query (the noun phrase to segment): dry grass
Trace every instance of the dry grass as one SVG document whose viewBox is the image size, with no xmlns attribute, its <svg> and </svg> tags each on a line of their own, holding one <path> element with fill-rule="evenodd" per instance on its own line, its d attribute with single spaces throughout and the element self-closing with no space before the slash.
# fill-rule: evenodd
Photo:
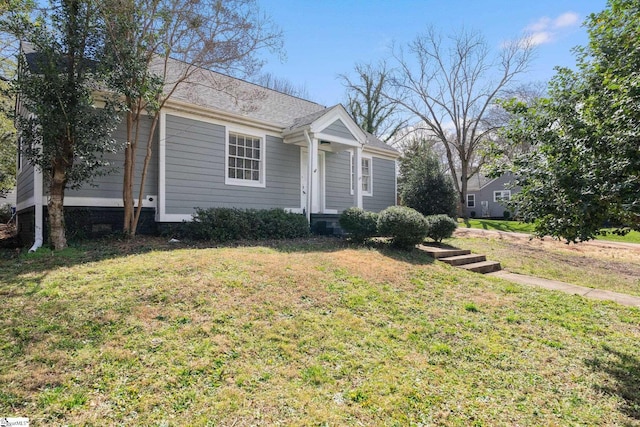
<svg viewBox="0 0 640 427">
<path fill-rule="evenodd" d="M 509 234 L 486 234 L 481 236 L 468 230 L 461 229 L 456 232 L 457 238 L 448 240 L 448 244 L 485 254 L 491 259 L 500 261 L 505 269 L 513 272 L 562 281 L 582 286 L 609 290 L 634 295 L 640 295 L 640 246 L 618 246 L 614 243 L 600 242 L 591 242 L 576 244 L 567 244 L 550 239 L 540 240 Z"/>
<path fill-rule="evenodd" d="M 5 302 L 0 331 L 0 415 L 30 417 L 34 425 L 429 425 L 632 425 L 640 422 L 640 362 L 637 357 L 639 310 L 521 286 L 439 265 L 420 252 L 405 253 L 383 249 L 346 247 L 333 241 L 319 240 L 261 246 L 206 248 L 170 248 L 150 240 L 141 245 L 89 244 L 54 254 L 45 253 L 0 261 L 0 294 Z"/>
</svg>

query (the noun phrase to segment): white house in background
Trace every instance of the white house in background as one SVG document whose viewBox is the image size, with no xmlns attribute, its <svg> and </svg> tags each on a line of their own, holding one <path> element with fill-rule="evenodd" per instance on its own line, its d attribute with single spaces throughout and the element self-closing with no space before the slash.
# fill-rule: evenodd
<svg viewBox="0 0 640 427">
<path fill-rule="evenodd" d="M 153 154 L 144 189 L 143 212 L 138 232 L 152 233 L 164 225 L 191 220 L 195 208 L 225 207 L 258 209 L 280 208 L 307 215 L 315 227 L 330 230 L 340 212 L 353 206 L 376 212 L 396 203 L 396 161 L 400 152 L 359 128 L 340 104 L 327 108 L 322 105 L 200 68 L 175 93 L 160 113 L 159 125 L 153 137 Z M 122 186 L 122 152 L 109 156 L 111 163 L 119 168 L 119 172 L 95 178 L 92 185 L 65 191 L 65 210 L 88 226 L 93 233 L 109 233 L 121 229 L 123 221 Z M 18 162 L 17 189 L 18 228 L 23 240 L 27 244 L 45 236 L 47 196 L 42 173 L 20 158 Z M 137 149 L 138 175 L 141 170 L 145 149 Z M 142 125 L 142 141 L 146 141 L 150 128 L 150 120 Z M 34 64 L 38 53 L 25 51 L 28 63 Z M 125 141 L 125 130 L 121 125 L 114 137 Z M 172 62 L 176 70 L 185 64 Z"/>
</svg>

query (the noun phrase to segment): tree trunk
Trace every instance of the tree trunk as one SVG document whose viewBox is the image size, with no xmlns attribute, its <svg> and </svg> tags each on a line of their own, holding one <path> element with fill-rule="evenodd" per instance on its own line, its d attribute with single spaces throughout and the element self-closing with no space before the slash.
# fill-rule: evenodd
<svg viewBox="0 0 640 427">
<path fill-rule="evenodd" d="M 138 204 L 135 214 L 130 232 L 130 236 L 134 236 L 137 232 L 137 228 L 143 205 L 144 187 L 147 175 L 149 165 L 152 155 L 152 144 L 159 117 L 157 113 L 153 119 L 151 127 L 147 141 L 145 159 L 144 157 L 143 166 L 139 189 Z"/>
<path fill-rule="evenodd" d="M 49 187 L 48 218 L 49 216 L 49 235 L 50 243 L 54 250 L 60 250 L 67 247 L 64 217 L 64 192 L 66 184 L 66 175 L 65 170 L 60 161 L 55 161 L 53 167 L 53 171 Z"/>
<path fill-rule="evenodd" d="M 133 177 L 135 169 L 135 154 L 136 144 L 133 132 L 133 126 L 134 120 L 132 112 L 127 112 L 127 144 L 125 150 L 123 188 L 124 223 L 123 228 L 125 235 L 131 236 L 132 232 L 131 228 L 133 223 L 134 211 L 133 188 Z"/>
</svg>

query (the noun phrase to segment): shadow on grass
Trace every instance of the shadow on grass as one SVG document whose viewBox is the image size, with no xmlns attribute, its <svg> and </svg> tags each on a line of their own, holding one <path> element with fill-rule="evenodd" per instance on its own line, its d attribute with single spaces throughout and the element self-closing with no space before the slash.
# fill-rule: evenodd
<svg viewBox="0 0 640 427">
<path fill-rule="evenodd" d="M 590 359 L 585 362 L 592 370 L 604 372 L 609 375 L 611 382 L 599 387 L 599 390 L 605 393 L 619 396 L 624 402 L 622 411 L 635 420 L 640 420 L 640 358 L 636 355 L 622 352 L 607 346 L 603 349 L 608 353 L 608 356 Z"/>
<path fill-rule="evenodd" d="M 27 294 L 37 288 L 51 270 L 124 257 L 158 251 L 186 250 L 193 249 L 266 247 L 284 253 L 336 252 L 348 248 L 366 248 L 375 250 L 385 256 L 400 261 L 418 265 L 433 263 L 434 259 L 418 249 L 407 251 L 394 248 L 382 241 L 372 241 L 364 245 L 355 245 L 341 238 L 315 236 L 307 238 L 251 241 L 238 241 L 218 244 L 214 242 L 190 241 L 186 240 L 169 244 L 168 238 L 139 236 L 131 240 L 114 237 L 75 242 L 70 243 L 67 249 L 60 251 L 52 251 L 44 246 L 35 253 L 26 253 L 26 248 L 21 252 L 0 249 L 0 296 L 9 297 L 17 293 Z M 6 287 L 1 284 L 12 285 Z"/>
</svg>

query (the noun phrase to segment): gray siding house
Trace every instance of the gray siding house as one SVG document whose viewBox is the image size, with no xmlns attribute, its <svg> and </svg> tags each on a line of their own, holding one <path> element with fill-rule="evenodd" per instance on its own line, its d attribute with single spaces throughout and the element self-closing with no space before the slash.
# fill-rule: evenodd
<svg viewBox="0 0 640 427">
<path fill-rule="evenodd" d="M 160 225 L 191 220 L 195 208 L 224 207 L 265 209 L 278 208 L 307 215 L 312 222 L 333 217 L 354 205 L 374 212 L 396 204 L 396 162 L 399 152 L 358 127 L 341 104 L 327 108 L 318 104 L 206 70 L 197 70 L 172 96 L 160 113 L 158 127 L 153 139 L 153 155 L 144 190 L 143 209 L 140 232 L 153 232 Z M 74 211 L 96 232 L 116 231 L 122 227 L 122 153 L 113 153 L 109 159 L 118 172 L 100 177 L 78 189 L 65 191 L 66 212 Z M 42 239 L 46 216 L 47 195 L 41 172 L 19 158 L 17 184 L 17 205 L 19 230 L 25 242 Z M 116 132 L 116 139 L 125 140 L 125 131 L 122 125 Z M 145 149 L 138 149 L 137 165 L 142 165 Z M 151 121 L 143 126 L 148 135 Z"/>
<path fill-rule="evenodd" d="M 510 183 L 512 179 L 512 175 L 507 173 L 495 179 L 488 179 L 481 175 L 475 175 L 469 180 L 468 184 L 467 197 L 465 205 L 466 214 L 470 217 L 483 218 L 503 218 L 505 210 L 508 210 L 504 202 L 510 200 L 511 196 L 517 192 L 518 188 L 511 188 Z"/>
</svg>

